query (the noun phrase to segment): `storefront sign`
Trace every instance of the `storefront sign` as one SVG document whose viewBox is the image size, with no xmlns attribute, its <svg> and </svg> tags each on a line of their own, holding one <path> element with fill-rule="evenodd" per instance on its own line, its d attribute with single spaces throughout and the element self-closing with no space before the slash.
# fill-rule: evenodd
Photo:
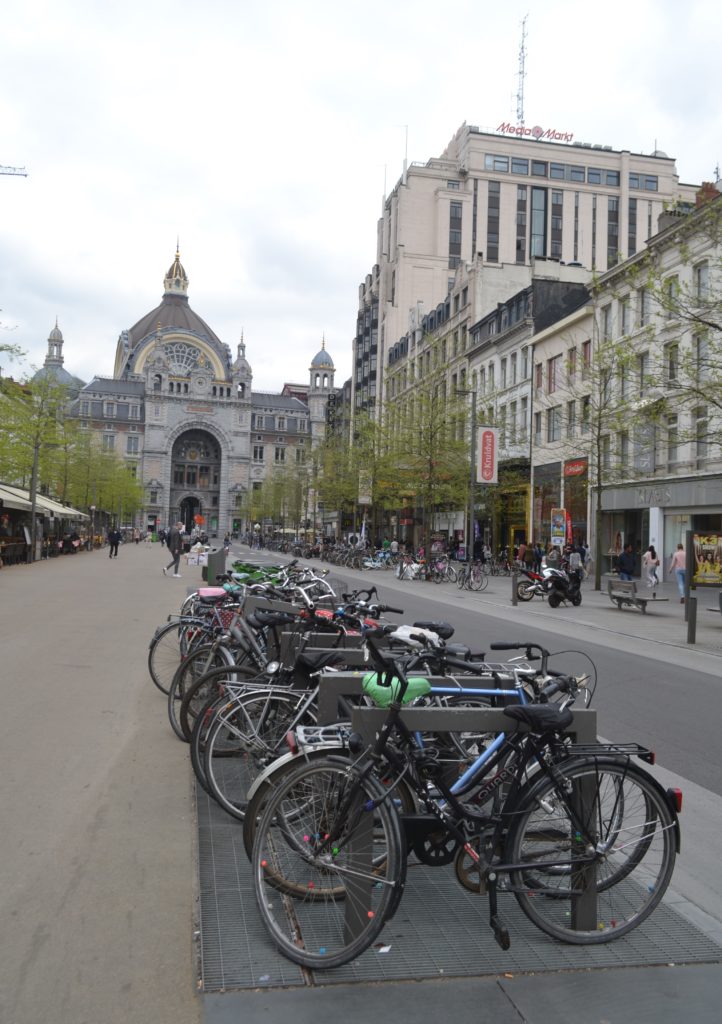
<svg viewBox="0 0 722 1024">
<path fill-rule="evenodd" d="M 564 476 L 569 477 L 580 476 L 586 474 L 588 466 L 587 459 L 578 459 L 564 463 Z"/>
<path fill-rule="evenodd" d="M 503 122 L 497 127 L 496 131 L 503 134 L 511 134 L 520 137 L 531 138 L 538 141 L 546 140 L 571 143 L 574 137 L 573 133 L 559 131 L 553 128 L 545 129 L 538 125 L 531 127 L 523 125 L 514 125 L 509 122 Z"/>
<path fill-rule="evenodd" d="M 669 505 L 673 502 L 670 489 L 666 487 L 638 487 L 636 493 L 636 503 L 638 507 L 657 507 Z"/>
<path fill-rule="evenodd" d="M 489 484 L 498 482 L 497 462 L 498 458 L 498 429 L 491 427 L 479 427 L 477 438 L 477 479 L 479 483 Z"/>
</svg>

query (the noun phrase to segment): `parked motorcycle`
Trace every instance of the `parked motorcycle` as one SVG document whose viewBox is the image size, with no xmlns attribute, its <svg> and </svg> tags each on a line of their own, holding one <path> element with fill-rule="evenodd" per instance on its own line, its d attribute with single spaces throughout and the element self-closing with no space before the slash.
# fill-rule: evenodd
<svg viewBox="0 0 722 1024">
<path fill-rule="evenodd" d="M 546 597 L 550 607 L 556 608 L 564 601 L 568 601 L 575 606 L 580 605 L 582 600 L 581 589 L 582 573 L 577 569 L 544 567 L 541 574 L 526 568 L 518 570 L 523 578 L 517 581 L 517 599 L 523 601 L 530 601 L 534 596 Z"/>
<path fill-rule="evenodd" d="M 581 585 L 583 574 L 580 569 L 568 569 L 564 570 L 554 570 L 554 576 L 549 579 L 548 601 L 549 607 L 556 608 L 563 602 L 568 602 L 575 606 L 579 606 L 582 602 Z"/>
<path fill-rule="evenodd" d="M 517 582 L 517 598 L 521 601 L 530 601 L 534 596 L 547 597 L 549 590 L 549 575 L 558 571 L 553 569 L 544 569 L 542 573 L 538 573 L 530 569 L 520 567 L 519 572 L 521 578 Z"/>
</svg>

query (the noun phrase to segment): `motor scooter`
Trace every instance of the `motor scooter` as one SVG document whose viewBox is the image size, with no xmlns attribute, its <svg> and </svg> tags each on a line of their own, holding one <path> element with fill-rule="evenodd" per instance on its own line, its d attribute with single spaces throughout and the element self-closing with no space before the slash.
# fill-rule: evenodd
<svg viewBox="0 0 722 1024">
<path fill-rule="evenodd" d="M 568 568 L 564 570 L 553 570 L 554 576 L 549 579 L 548 602 L 549 607 L 556 608 L 563 602 L 568 602 L 575 606 L 579 606 L 582 602 L 581 584 L 583 576 L 582 570 Z"/>
</svg>

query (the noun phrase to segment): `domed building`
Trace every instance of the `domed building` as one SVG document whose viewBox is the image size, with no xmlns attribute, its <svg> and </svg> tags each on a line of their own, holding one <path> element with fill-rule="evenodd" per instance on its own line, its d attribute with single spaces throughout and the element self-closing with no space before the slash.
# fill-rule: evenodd
<svg viewBox="0 0 722 1024">
<path fill-rule="evenodd" d="M 33 376 L 32 381 L 38 381 L 51 376 L 60 384 L 66 387 L 71 398 L 75 396 L 84 385 L 82 380 L 70 374 L 63 366 L 64 358 L 62 352 L 64 340 L 56 319 L 55 327 L 51 331 L 48 338 L 48 348 L 44 364 Z"/>
<path fill-rule="evenodd" d="M 271 466 L 306 463 L 306 449 L 324 437 L 325 408 L 333 383 L 333 364 L 324 346 L 312 362 L 310 386 L 285 385 L 281 393 L 252 392 L 253 375 L 242 336 L 233 358 L 231 350 L 190 306 L 188 298 L 189 279 L 177 253 L 165 276 L 163 295 L 159 304 L 118 337 L 113 378 L 96 378 L 81 390 L 74 410 L 83 423 L 101 434 L 103 447 L 118 451 L 134 465 L 136 474 L 145 486 L 146 504 L 142 526 L 164 526 L 181 519 L 190 530 L 196 516 L 204 516 L 204 528 L 210 536 L 245 530 L 244 512 L 248 491 L 260 487 Z"/>
</svg>

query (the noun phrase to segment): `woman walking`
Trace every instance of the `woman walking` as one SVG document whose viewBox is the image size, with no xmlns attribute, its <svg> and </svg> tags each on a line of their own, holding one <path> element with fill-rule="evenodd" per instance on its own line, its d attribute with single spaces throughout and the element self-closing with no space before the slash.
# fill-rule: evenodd
<svg viewBox="0 0 722 1024">
<path fill-rule="evenodd" d="M 654 547 L 651 543 L 649 547 L 645 552 L 643 556 L 642 563 L 643 568 L 647 576 L 647 586 L 655 590 L 659 583 L 657 572 L 660 562 Z"/>
<path fill-rule="evenodd" d="M 669 569 L 670 573 L 675 572 L 680 598 L 680 603 L 684 603 L 686 562 L 686 553 L 682 543 L 678 543 L 677 548 L 671 559 Z"/>
</svg>

